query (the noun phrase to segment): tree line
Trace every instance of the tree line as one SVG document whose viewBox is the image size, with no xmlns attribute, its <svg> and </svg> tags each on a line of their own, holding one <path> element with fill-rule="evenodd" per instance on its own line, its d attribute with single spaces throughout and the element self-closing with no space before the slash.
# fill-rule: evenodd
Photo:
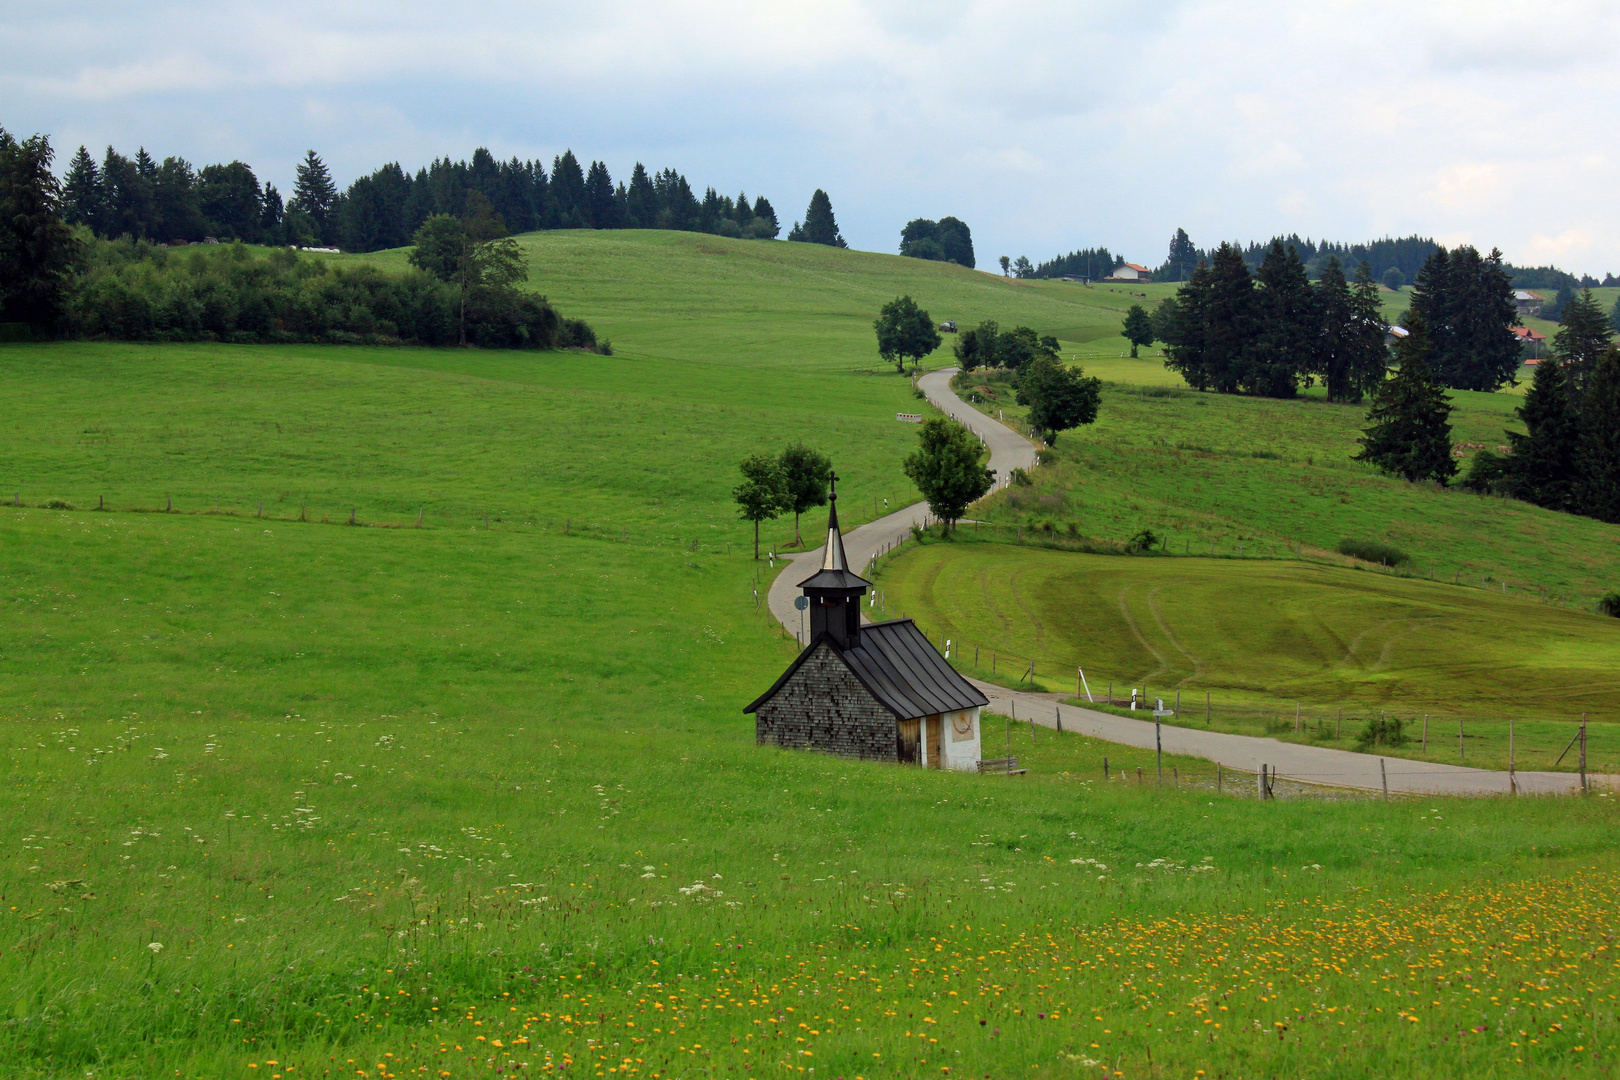
<svg viewBox="0 0 1620 1080">
<path fill-rule="evenodd" d="M 615 182 L 604 162 L 592 160 L 587 167 L 569 150 L 554 157 L 549 169 L 542 160 L 496 160 L 486 148 L 477 148 L 470 161 L 436 160 L 412 174 L 393 161 L 339 190 L 322 158 L 311 149 L 297 168 L 295 188 L 286 200 L 273 184 L 260 182 L 250 165 L 240 161 L 196 167 L 177 155 L 158 161 L 142 147 L 129 158 L 109 146 L 99 163 L 82 145 L 70 161 L 62 188 L 62 214 L 70 224 L 82 224 L 104 239 L 126 235 L 161 243 L 198 242 L 208 237 L 274 245 L 329 246 L 360 252 L 404 246 L 427 219 L 437 214 L 460 214 L 471 192 L 485 197 L 510 232 L 573 228 L 655 228 L 708 233 L 740 238 L 774 238 L 782 232 L 777 213 L 768 198 L 720 195 L 711 186 L 699 197 L 685 176 L 670 167 L 653 173 L 637 162 L 627 182 Z M 817 189 L 802 224 L 796 223 L 788 238 L 843 247 L 827 194 Z"/>
<path fill-rule="evenodd" d="M 1300 386 L 1321 379 L 1331 400 L 1354 402 L 1383 382 L 1387 368 L 1386 325 L 1381 315 L 1378 287 L 1366 262 L 1358 268 L 1353 285 L 1335 258 L 1330 259 L 1321 279 L 1312 285 L 1296 249 L 1276 240 L 1253 275 L 1236 246 L 1222 243 L 1209 263 L 1199 263 L 1190 280 L 1178 293 L 1162 302 L 1152 321 L 1153 336 L 1138 333 L 1132 344 L 1150 344 L 1154 336 L 1166 343 L 1166 366 L 1178 371 L 1194 389 L 1277 397 L 1294 397 Z M 1127 333 L 1143 329 L 1139 313 L 1128 313 Z"/>
<path fill-rule="evenodd" d="M 1552 509 L 1620 524 L 1620 352 L 1609 316 L 1587 289 L 1570 305 L 1553 345 L 1553 355 L 1537 364 L 1531 387 L 1516 413 L 1527 431 L 1505 431 L 1509 446 L 1506 454 L 1479 448 L 1460 484 L 1468 490 L 1514 498 Z M 1453 448 L 1449 416 L 1453 409 L 1433 360 L 1442 350 L 1423 308 L 1415 307 L 1406 318 L 1407 335 L 1395 346 L 1395 374 L 1377 390 L 1357 458 L 1410 481 L 1431 480 L 1444 485 L 1455 477 L 1462 448 Z"/>
<path fill-rule="evenodd" d="M 399 275 L 368 266 L 342 266 L 284 248 L 259 256 L 240 243 L 174 248 L 125 235 L 116 240 L 97 239 L 87 227 L 63 219 L 61 186 L 51 168 L 53 152 L 45 135 L 19 141 L 0 128 L 0 320 L 63 336 L 147 340 L 214 340 L 236 342 L 402 342 L 436 345 L 459 341 L 493 347 L 610 349 L 584 321 L 563 318 L 543 297 L 517 289 L 528 269 L 485 199 L 473 193 L 462 216 L 431 219 L 442 234 L 467 238 L 440 245 L 436 258 L 415 258 L 417 267 Z"/>
<path fill-rule="evenodd" d="M 1320 280 L 1331 260 L 1337 260 L 1341 268 L 1368 263 L 1378 281 L 1393 290 L 1412 284 L 1423 265 L 1440 246 L 1434 239 L 1417 236 L 1386 238 L 1360 243 L 1315 241 L 1292 234 L 1265 242 L 1231 243 L 1252 273 L 1259 269 L 1273 245 L 1279 241 L 1296 249 L 1309 280 Z M 1027 278 L 1078 277 L 1093 281 L 1107 277 L 1127 260 L 1103 247 L 1079 250 L 1035 264 L 1021 256 L 1014 260 L 1003 260 L 1004 273 Z M 1503 267 L 1514 289 L 1575 289 L 1620 285 L 1620 277 L 1608 273 L 1600 280 L 1589 275 L 1578 277 L 1552 266 L 1521 268 L 1504 263 Z M 1166 259 L 1151 274 L 1155 282 L 1187 282 L 1200 262 L 1212 263 L 1220 245 L 1208 250 L 1197 247 L 1183 228 L 1178 228 L 1171 238 Z"/>
<path fill-rule="evenodd" d="M 1515 410 L 1527 431 L 1506 433 L 1510 450 L 1505 456 L 1483 448 L 1476 453 L 1461 484 L 1471 490 L 1508 496 L 1546 507 L 1620 524 L 1620 349 L 1615 346 L 1613 322 L 1588 289 L 1567 306 L 1549 358 L 1539 361 L 1523 405 Z"/>
</svg>

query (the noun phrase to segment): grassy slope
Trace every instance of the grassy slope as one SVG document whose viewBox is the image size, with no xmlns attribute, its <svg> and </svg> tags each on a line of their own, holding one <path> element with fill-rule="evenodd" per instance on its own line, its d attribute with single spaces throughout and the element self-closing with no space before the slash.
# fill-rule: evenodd
<svg viewBox="0 0 1620 1080">
<path fill-rule="evenodd" d="M 1171 552 L 1215 549 L 1218 554 L 1236 554 L 1240 541 L 1246 554 L 1288 555 L 1298 542 L 1330 553 L 1344 536 L 1389 541 L 1409 553 L 1419 573 L 1507 589 L 1520 595 L 1559 597 L 1585 607 L 1620 580 L 1620 529 L 1595 521 L 1457 490 L 1404 483 L 1350 460 L 1365 422 L 1365 407 L 1335 405 L 1312 399 L 1280 401 L 1161 390 L 1155 397 L 1118 385 L 1105 387 L 1097 424 L 1061 435 L 1033 487 L 1009 489 L 994 496 L 978 516 L 1039 527 L 1048 521 L 1061 530 L 1071 521 L 1085 535 L 1125 540 L 1145 527 L 1168 539 Z M 1454 437 L 1460 441 L 1499 444 L 1516 400 L 1507 395 L 1455 392 Z M 1024 412 L 1004 389 L 981 407 L 1017 420 Z"/>
<path fill-rule="evenodd" d="M 1571 724 L 1584 712 L 1606 721 L 1620 712 L 1620 685 L 1613 674 L 1620 633 L 1617 621 L 1470 588 L 1294 560 L 1124 558 L 966 541 L 924 546 L 889 560 L 878 579 L 889 598 L 936 635 L 952 636 L 959 660 L 989 669 L 996 648 L 1005 671 L 1033 658 L 1049 689 L 1075 689 L 1075 668 L 1082 665 L 1096 695 L 1111 683 L 1121 698 L 1133 687 L 1167 699 L 1184 698 L 1187 723 L 1205 724 L 1205 693 L 1213 697 L 1212 727 L 1293 737 L 1295 703 L 1303 703 L 1303 739 L 1352 749 L 1366 717 L 1385 710 L 1413 721 L 1432 713 L 1434 734 L 1426 755 L 1416 743 L 1403 752 L 1449 762 L 1459 761 L 1456 716 L 1466 716 L 1466 762 L 1506 769 L 1509 714 L 1517 718 L 1516 746 L 1520 768 L 1548 767 L 1569 742 Z M 1620 772 L 1620 724 L 1593 727 L 1588 756 L 1592 771 Z M 1339 736 L 1337 709 L 1350 718 Z"/>
<path fill-rule="evenodd" d="M 1035 764 L 1029 783 L 934 775 L 756 749 L 739 705 L 777 674 L 791 649 L 750 600 L 755 571 L 727 502 L 731 459 L 800 435 L 832 450 L 853 491 L 845 509 L 889 490 L 911 433 L 887 415 L 914 404 L 901 380 L 870 375 L 869 318 L 880 301 L 907 290 L 942 318 L 1020 320 L 1045 329 L 1107 321 L 1056 290 L 896 258 L 684 236 L 529 237 L 546 292 L 617 339 L 614 359 L 393 350 L 86 345 L 0 349 L 0 388 L 18 407 L 0 461 L 27 503 L 107 497 L 114 512 L 0 510 L 0 705 L 8 771 L 0 802 L 16 841 L 0 850 L 5 1068 L 19 1075 L 314 1075 L 337 1071 L 481 1073 L 522 1060 L 537 1070 L 568 1060 L 645 1075 L 816 1066 L 826 1074 L 1063 1071 L 1104 1059 L 1129 1075 L 1157 1066 L 1298 1072 L 1355 1026 L 1357 1051 L 1332 1060 L 1413 1075 L 1481 1074 L 1519 1053 L 1535 1071 L 1562 1074 L 1614 1039 L 1613 988 L 1538 973 L 1607 944 L 1557 933 L 1573 909 L 1584 926 L 1614 921 L 1610 803 L 1460 804 L 1433 821 L 1426 804 L 1268 804 L 1096 782 L 1102 755 L 1130 770 L 1146 755 L 1020 729 L 1015 751 Z M 1378 979 L 1391 956 L 1481 970 L 1450 938 L 1493 948 L 1489 1005 L 1461 980 Z M 1233 961 L 1280 934 L 1333 952 L 1332 977 L 1304 954 L 1269 965 L 1264 986 Z M 1579 1024 L 1511 1049 L 1512 1025 L 1528 1022 L 1528 978 Z M 426 529 L 355 529 L 288 520 L 307 499 L 313 516 L 407 523 L 426 505 Z M 1429 1002 L 1420 1024 L 1394 1020 L 1393 991 Z M 1492 1035 L 1428 1050 L 1437 1035 L 1486 1022 Z M 172 495 L 191 514 L 131 514 Z M 1295 1031 L 1285 1039 L 1237 1034 L 1280 1021 Z M 1180 911 L 1184 932 L 1165 935 L 1164 911 Z M 1596 889 L 1560 883 L 1579 867 Z M 1479 908 L 1512 914 L 1478 926 Z"/>
</svg>

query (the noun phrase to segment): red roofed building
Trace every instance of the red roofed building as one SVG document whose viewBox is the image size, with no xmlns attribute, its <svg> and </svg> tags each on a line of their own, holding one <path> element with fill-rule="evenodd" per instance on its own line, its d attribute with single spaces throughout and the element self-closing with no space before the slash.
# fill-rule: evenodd
<svg viewBox="0 0 1620 1080">
<path fill-rule="evenodd" d="M 1115 269 L 1109 277 L 1104 280 L 1113 281 L 1126 281 L 1136 283 L 1145 283 L 1151 280 L 1151 272 L 1145 267 L 1135 264 L 1125 263 Z"/>
</svg>

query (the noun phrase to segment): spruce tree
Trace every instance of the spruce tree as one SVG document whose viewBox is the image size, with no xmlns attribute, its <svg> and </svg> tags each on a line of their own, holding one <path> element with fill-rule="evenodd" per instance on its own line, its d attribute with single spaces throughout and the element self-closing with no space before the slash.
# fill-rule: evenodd
<svg viewBox="0 0 1620 1080">
<path fill-rule="evenodd" d="M 1216 251 L 1210 268 L 1209 289 L 1203 325 L 1206 376 L 1210 387 L 1222 393 L 1233 393 L 1242 388 L 1248 354 L 1256 337 L 1253 282 L 1240 249 L 1224 241 Z"/>
<path fill-rule="evenodd" d="M 1576 483 L 1575 508 L 1578 512 L 1605 522 L 1620 523 L 1620 347 L 1611 345 L 1597 360 L 1587 377 L 1582 410 L 1582 436 L 1578 460 L 1578 478 Z"/>
<path fill-rule="evenodd" d="M 576 157 L 568 149 L 561 155 L 554 158 L 550 182 L 550 187 L 556 218 L 556 227 L 567 229 L 589 227 L 590 218 L 586 200 L 586 184 L 583 171 Z"/>
<path fill-rule="evenodd" d="M 592 161 L 584 183 L 584 204 L 588 226 L 597 229 L 620 228 L 619 209 L 611 176 L 605 164 L 600 161 Z"/>
<path fill-rule="evenodd" d="M 755 221 L 756 234 L 768 239 L 774 239 L 780 232 L 779 220 L 771 203 L 763 196 L 758 196 L 755 201 L 753 208 L 753 214 Z"/>
<path fill-rule="evenodd" d="M 1190 387 L 1202 391 L 1210 388 L 1211 380 L 1207 334 L 1208 313 L 1212 292 L 1213 271 L 1201 259 L 1194 269 L 1188 283 L 1162 304 L 1160 309 L 1169 325 L 1157 335 L 1166 345 L 1166 367 L 1179 372 Z"/>
<path fill-rule="evenodd" d="M 1531 387 L 1517 413 L 1526 426 L 1528 433 L 1506 432 L 1513 453 L 1504 463 L 1503 491 L 1512 496 L 1553 510 L 1570 510 L 1573 499 L 1580 439 L 1579 417 L 1570 388 L 1567 366 L 1554 357 L 1537 364 Z"/>
<path fill-rule="evenodd" d="M 1353 392 L 1349 375 L 1350 338 L 1352 333 L 1351 290 L 1336 256 L 1331 256 L 1315 287 L 1320 324 L 1320 338 L 1310 373 L 1320 378 L 1326 388 L 1328 401 L 1343 402 L 1358 400 L 1360 395 Z"/>
<path fill-rule="evenodd" d="M 1613 340 L 1613 329 L 1609 318 L 1593 295 L 1589 288 L 1569 300 L 1560 317 L 1561 326 L 1553 337 L 1553 354 L 1566 365 L 1571 390 L 1578 405 L 1582 400 L 1586 382 L 1600 359 L 1608 350 Z"/>
<path fill-rule="evenodd" d="M 807 209 L 803 225 L 803 238 L 808 242 L 843 248 L 848 246 L 840 234 L 828 194 L 823 190 L 818 188 L 813 194 Z"/>
<path fill-rule="evenodd" d="M 60 318 L 80 246 L 71 228 L 60 216 L 61 187 L 51 168 L 53 153 L 47 136 L 36 135 L 20 142 L 0 127 L 0 321 L 16 321 L 50 329 Z"/>
<path fill-rule="evenodd" d="M 1408 334 L 1396 347 L 1397 372 L 1376 392 L 1368 418 L 1371 425 L 1364 430 L 1363 448 L 1354 458 L 1412 482 L 1430 478 L 1443 485 L 1455 474 L 1457 466 L 1451 455 L 1450 405 L 1441 387 L 1435 382 L 1428 360 L 1430 344 L 1422 315 L 1413 310 L 1408 317 Z"/>
<path fill-rule="evenodd" d="M 1348 359 L 1349 385 L 1355 395 L 1352 400 L 1359 401 L 1363 395 L 1375 393 L 1388 376 L 1389 352 L 1386 341 L 1389 327 L 1383 316 L 1381 298 L 1369 264 L 1363 259 L 1357 270 L 1351 298 L 1351 335 Z"/>
<path fill-rule="evenodd" d="M 1169 245 L 1166 268 L 1170 274 L 1174 275 L 1170 280 L 1187 281 L 1199 262 L 1198 253 L 1184 229 L 1178 228 Z"/>
<path fill-rule="evenodd" d="M 658 200 L 656 190 L 643 165 L 638 161 L 634 167 L 627 192 L 624 226 L 628 228 L 646 229 L 658 227 Z"/>
<path fill-rule="evenodd" d="M 1320 317 L 1316 307 L 1316 298 L 1294 245 L 1285 246 L 1281 238 L 1273 240 L 1255 277 L 1258 288 L 1254 293 L 1254 339 L 1245 351 L 1239 383 L 1248 394 L 1286 398 L 1295 396 L 1299 373 L 1319 367 Z"/>
<path fill-rule="evenodd" d="M 317 242 L 324 244 L 336 241 L 336 223 L 333 217 L 338 200 L 338 193 L 327 167 L 312 148 L 307 151 L 305 160 L 297 166 L 294 196 L 289 208 L 301 210 L 315 226 Z"/>
<path fill-rule="evenodd" d="M 102 219 L 103 194 L 99 169 L 85 147 L 81 145 L 71 161 L 63 187 L 62 207 L 64 219 L 70 224 L 83 225 L 95 229 Z"/>
</svg>

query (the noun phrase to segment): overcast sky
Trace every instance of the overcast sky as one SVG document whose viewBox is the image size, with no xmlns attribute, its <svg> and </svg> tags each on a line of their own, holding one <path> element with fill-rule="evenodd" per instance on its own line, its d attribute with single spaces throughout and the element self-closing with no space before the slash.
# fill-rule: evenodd
<svg viewBox="0 0 1620 1080">
<path fill-rule="evenodd" d="M 1620 128 L 1611 116 L 1620 86 L 1620 6 L 1613 3 L 1205 2 L 1127 4 L 980 2 L 511 2 L 144 0 L 140 4 L 0 1 L 0 124 L 17 134 L 51 133 L 62 165 L 78 144 L 181 155 L 196 164 L 239 158 L 288 193 L 298 157 L 315 147 L 342 185 L 392 159 L 412 169 L 442 154 L 464 157 L 483 144 L 500 157 L 550 158 L 568 147 L 626 179 L 633 162 L 682 170 L 696 187 L 768 196 L 786 223 L 801 216 L 813 188 L 826 188 L 851 247 L 893 252 L 905 220 L 954 214 L 972 226 L 981 268 L 1002 254 L 1040 258 L 1101 243 L 1135 261 L 1157 266 L 1179 225 L 1200 245 L 1293 232 L 1350 241 L 1413 233 L 1501 248 L 1519 265 L 1553 262 L 1573 272 L 1620 272 Z"/>
</svg>

